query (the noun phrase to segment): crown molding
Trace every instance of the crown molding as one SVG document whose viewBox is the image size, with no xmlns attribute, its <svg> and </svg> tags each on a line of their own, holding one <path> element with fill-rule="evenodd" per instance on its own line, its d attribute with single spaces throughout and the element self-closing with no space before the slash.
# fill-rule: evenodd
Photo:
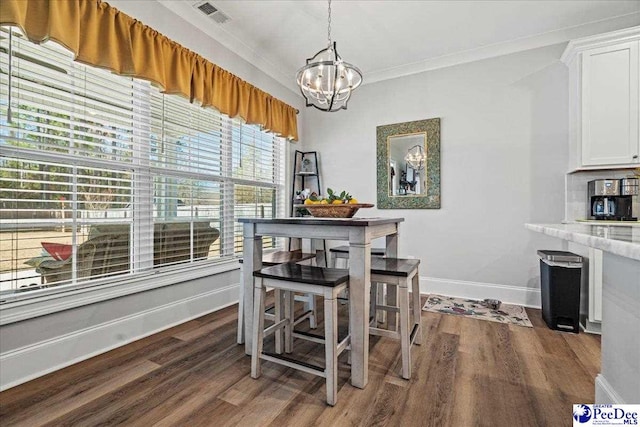
<svg viewBox="0 0 640 427">
<path fill-rule="evenodd" d="M 521 51 L 544 47 L 569 41 L 578 38 L 611 31 L 615 29 L 640 25 L 640 12 L 637 12 L 603 20 L 557 30 L 529 37 L 522 38 L 443 56 L 387 69 L 365 73 L 363 85 L 438 69 L 514 53 Z"/>
<path fill-rule="evenodd" d="M 634 27 L 640 25 L 640 11 L 633 13 L 614 17 L 536 35 L 513 40 L 416 62 L 381 70 L 376 70 L 364 73 L 363 80 L 363 85 L 369 84 L 476 61 L 565 42 L 575 39 L 586 38 L 595 34 L 605 33 L 628 27 Z M 253 49 L 224 29 L 224 25 L 212 25 L 212 21 L 199 13 L 193 8 L 190 1 L 179 2 L 162 0 L 157 0 L 160 4 L 187 21 L 211 37 L 226 48 L 274 79 L 286 88 L 301 96 L 299 89 L 295 83 L 295 72 L 291 74 Z"/>
<path fill-rule="evenodd" d="M 614 44 L 640 40 L 640 26 L 634 26 L 636 27 L 627 28 L 620 30 L 583 38 L 577 39 L 570 41 L 561 58 L 562 63 L 568 64 L 573 61 L 577 54 L 587 49 L 599 48 Z"/>
</svg>

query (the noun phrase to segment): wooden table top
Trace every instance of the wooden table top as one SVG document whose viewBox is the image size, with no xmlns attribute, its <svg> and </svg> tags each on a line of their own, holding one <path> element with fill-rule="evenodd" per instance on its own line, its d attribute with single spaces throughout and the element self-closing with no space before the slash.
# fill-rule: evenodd
<svg viewBox="0 0 640 427">
<path fill-rule="evenodd" d="M 403 222 L 405 218 L 384 218 L 380 217 L 376 218 L 325 218 L 303 217 L 286 217 L 284 218 L 238 218 L 237 221 L 241 223 L 259 223 L 282 224 L 295 224 L 318 225 L 353 226 L 369 226 Z"/>
</svg>

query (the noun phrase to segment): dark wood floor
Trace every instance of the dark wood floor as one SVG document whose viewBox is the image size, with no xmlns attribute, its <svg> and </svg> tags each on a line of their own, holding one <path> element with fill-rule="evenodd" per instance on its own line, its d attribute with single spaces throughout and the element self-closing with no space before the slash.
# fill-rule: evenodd
<svg viewBox="0 0 640 427">
<path fill-rule="evenodd" d="M 572 403 L 592 403 L 594 399 L 594 379 L 600 368 L 600 338 L 594 335 L 565 333 L 549 330 L 542 321 L 538 310 L 527 310 L 535 328 L 519 327 L 446 315 L 423 312 L 424 344 L 413 350 L 413 378 L 408 382 L 399 377 L 400 362 L 398 342 L 385 338 L 371 337 L 369 384 L 364 391 L 349 385 L 347 361 L 341 357 L 340 386 L 337 405 L 333 408 L 326 406 L 324 383 L 320 378 L 265 362 L 260 380 L 250 379 L 250 359 L 235 342 L 237 305 L 208 315 L 0 393 L 0 425 L 4 427 L 15 425 L 89 426 L 121 424 L 139 426 L 341 426 L 350 425 L 421 426 L 554 426 L 571 425 Z M 296 340 L 296 353 L 321 364 L 322 348 L 312 343 Z"/>
</svg>

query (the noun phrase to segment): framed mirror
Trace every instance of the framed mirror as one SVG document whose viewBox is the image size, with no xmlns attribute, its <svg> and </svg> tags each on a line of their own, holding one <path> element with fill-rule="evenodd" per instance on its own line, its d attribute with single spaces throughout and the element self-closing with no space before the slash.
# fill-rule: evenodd
<svg viewBox="0 0 640 427">
<path fill-rule="evenodd" d="M 440 118 L 385 125 L 377 127 L 377 207 L 381 209 L 440 209 Z"/>
</svg>

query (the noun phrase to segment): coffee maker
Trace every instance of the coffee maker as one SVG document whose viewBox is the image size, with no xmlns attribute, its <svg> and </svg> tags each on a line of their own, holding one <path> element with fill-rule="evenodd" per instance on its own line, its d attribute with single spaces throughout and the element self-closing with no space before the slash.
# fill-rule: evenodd
<svg viewBox="0 0 640 427">
<path fill-rule="evenodd" d="M 601 179 L 588 182 L 588 199 L 590 203 L 590 219 L 601 220 L 635 221 L 638 219 L 633 216 L 632 207 L 632 197 L 638 194 L 638 179 L 634 178 L 625 178 L 623 179 Z"/>
</svg>

